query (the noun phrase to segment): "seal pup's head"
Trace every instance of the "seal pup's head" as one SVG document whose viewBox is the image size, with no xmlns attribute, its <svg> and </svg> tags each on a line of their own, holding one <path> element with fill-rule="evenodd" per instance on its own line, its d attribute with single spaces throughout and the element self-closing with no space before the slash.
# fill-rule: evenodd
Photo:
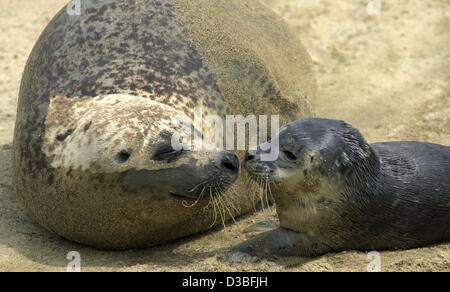
<svg viewBox="0 0 450 292">
<path fill-rule="evenodd" d="M 239 168 L 239 160 L 233 153 L 214 149 L 211 145 L 203 143 L 201 151 L 194 151 L 196 145 L 184 145 L 179 141 L 192 134 L 182 125 L 190 122 L 188 117 L 182 112 L 170 106 L 145 98 L 122 94 L 85 98 L 54 97 L 51 101 L 46 121 L 46 130 L 43 149 L 53 168 L 67 171 L 81 171 L 103 176 L 118 177 L 114 181 L 125 193 L 151 195 L 156 198 L 174 200 L 185 199 L 197 201 L 210 198 L 209 189 L 213 189 L 212 194 L 219 195 L 227 190 L 230 185 L 237 179 Z M 204 129 L 194 129 L 194 131 L 200 132 Z"/>
<path fill-rule="evenodd" d="M 304 119 L 289 124 L 280 129 L 279 134 L 274 138 L 280 141 L 272 145 L 279 144 L 279 155 L 276 161 L 262 161 L 261 156 L 262 152 L 261 147 L 256 151 L 249 151 L 246 156 L 245 166 L 247 170 L 254 179 L 260 181 L 266 180 L 271 184 L 276 203 L 283 201 L 288 205 L 295 201 L 296 205 L 306 205 L 320 201 L 333 200 L 349 184 L 354 184 L 359 182 L 363 176 L 370 175 L 371 171 L 376 168 L 376 157 L 372 149 L 357 129 L 342 121 L 323 119 Z"/>
</svg>

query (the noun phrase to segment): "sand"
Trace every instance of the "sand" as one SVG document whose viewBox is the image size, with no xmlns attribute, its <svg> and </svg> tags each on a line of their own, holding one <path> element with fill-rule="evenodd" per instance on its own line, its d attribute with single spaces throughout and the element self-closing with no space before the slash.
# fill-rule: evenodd
<svg viewBox="0 0 450 292">
<path fill-rule="evenodd" d="M 366 12 L 367 1 L 299 0 L 263 0 L 266 4 L 282 16 L 302 39 L 313 58 L 319 85 L 319 97 L 315 103 L 317 116 L 344 119 L 360 129 L 371 142 L 393 140 L 423 140 L 450 145 L 450 0 L 383 1 L 381 16 L 368 16 Z M 83 271 L 366 271 L 369 261 L 366 253 L 349 252 L 324 256 L 314 259 L 288 258 L 254 264 L 225 264 L 218 259 L 228 248 L 256 234 L 248 231 L 249 226 L 275 216 L 273 209 L 242 219 L 236 224 L 209 233 L 148 250 L 123 252 L 105 252 L 74 244 L 44 230 L 30 220 L 17 201 L 13 191 L 10 158 L 16 107 L 21 75 L 28 55 L 42 30 L 54 14 L 65 4 L 66 0 L 0 0 L 0 271 L 65 271 L 68 263 L 66 256 L 69 251 L 79 251 Z M 386 271 L 450 271 L 450 245 L 444 245 L 408 251 L 381 252 L 381 270 Z"/>
</svg>

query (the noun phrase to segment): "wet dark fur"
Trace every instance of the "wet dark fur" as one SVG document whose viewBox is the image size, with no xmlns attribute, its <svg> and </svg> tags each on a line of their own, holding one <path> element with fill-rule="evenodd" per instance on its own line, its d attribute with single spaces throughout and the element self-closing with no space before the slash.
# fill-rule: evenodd
<svg viewBox="0 0 450 292">
<path fill-rule="evenodd" d="M 340 217 L 345 224 L 339 228 L 340 237 L 348 242 L 346 248 L 365 250 L 384 249 L 408 249 L 437 243 L 450 240 L 450 147 L 428 143 L 414 142 L 392 142 L 372 144 L 374 159 L 365 161 L 360 165 L 348 166 L 359 170 L 348 176 L 346 183 L 347 187 L 343 196 L 342 207 Z"/>
<path fill-rule="evenodd" d="M 260 252 L 285 255 L 316 256 L 331 252 L 350 250 L 364 251 L 410 249 L 450 241 L 450 147 L 422 142 L 397 142 L 368 144 L 358 130 L 341 121 L 321 119 L 304 119 L 288 125 L 280 131 L 280 156 L 276 162 L 262 162 L 258 159 L 258 153 L 252 155 L 257 159 L 246 163 L 251 175 L 261 175 L 261 169 L 273 174 L 278 167 L 289 170 L 302 167 L 304 160 L 290 161 L 283 156 L 283 151 L 289 151 L 296 155 L 303 156 L 307 148 L 317 150 L 319 163 L 314 170 L 315 174 L 332 185 L 337 192 L 331 196 L 337 199 L 332 204 L 326 199 L 317 201 L 316 206 L 324 214 L 306 219 L 305 225 L 312 225 L 316 231 L 303 233 L 293 230 L 288 230 L 280 216 L 281 228 L 261 235 L 238 246 L 228 253 L 228 258 L 239 261 L 248 256 L 258 255 Z M 288 198 L 286 203 L 282 201 L 292 195 L 281 183 L 277 188 L 275 183 L 273 188 L 279 213 L 292 206 Z M 305 211 L 299 204 L 298 215 Z M 301 197 L 303 192 L 299 190 L 295 193 Z M 312 191 L 313 197 L 319 194 Z M 300 230 L 308 227 L 300 226 Z M 288 216 L 296 213 L 291 211 Z M 285 203 L 288 207 L 280 206 Z"/>
</svg>

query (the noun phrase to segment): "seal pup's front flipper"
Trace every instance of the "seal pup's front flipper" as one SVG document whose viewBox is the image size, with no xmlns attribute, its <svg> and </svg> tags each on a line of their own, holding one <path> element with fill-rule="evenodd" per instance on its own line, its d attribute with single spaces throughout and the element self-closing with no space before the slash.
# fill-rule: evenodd
<svg viewBox="0 0 450 292">
<path fill-rule="evenodd" d="M 259 235 L 234 247 L 226 253 L 225 260 L 236 263 L 239 262 L 256 262 L 264 258 L 269 258 L 279 256 L 286 257 L 290 256 L 311 257 L 318 256 L 330 252 L 330 248 L 313 237 L 303 233 L 295 232 L 283 228 L 279 228 L 272 231 L 266 232 Z"/>
</svg>

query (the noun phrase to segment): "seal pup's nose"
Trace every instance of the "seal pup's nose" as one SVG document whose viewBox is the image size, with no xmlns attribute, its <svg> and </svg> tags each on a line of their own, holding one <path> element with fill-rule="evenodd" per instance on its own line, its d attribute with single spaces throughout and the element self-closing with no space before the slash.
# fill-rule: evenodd
<svg viewBox="0 0 450 292">
<path fill-rule="evenodd" d="M 233 172 L 238 172 L 240 167 L 239 160 L 236 155 L 235 155 L 231 153 L 226 153 L 222 155 L 221 163 L 222 167 L 229 170 Z"/>
</svg>

